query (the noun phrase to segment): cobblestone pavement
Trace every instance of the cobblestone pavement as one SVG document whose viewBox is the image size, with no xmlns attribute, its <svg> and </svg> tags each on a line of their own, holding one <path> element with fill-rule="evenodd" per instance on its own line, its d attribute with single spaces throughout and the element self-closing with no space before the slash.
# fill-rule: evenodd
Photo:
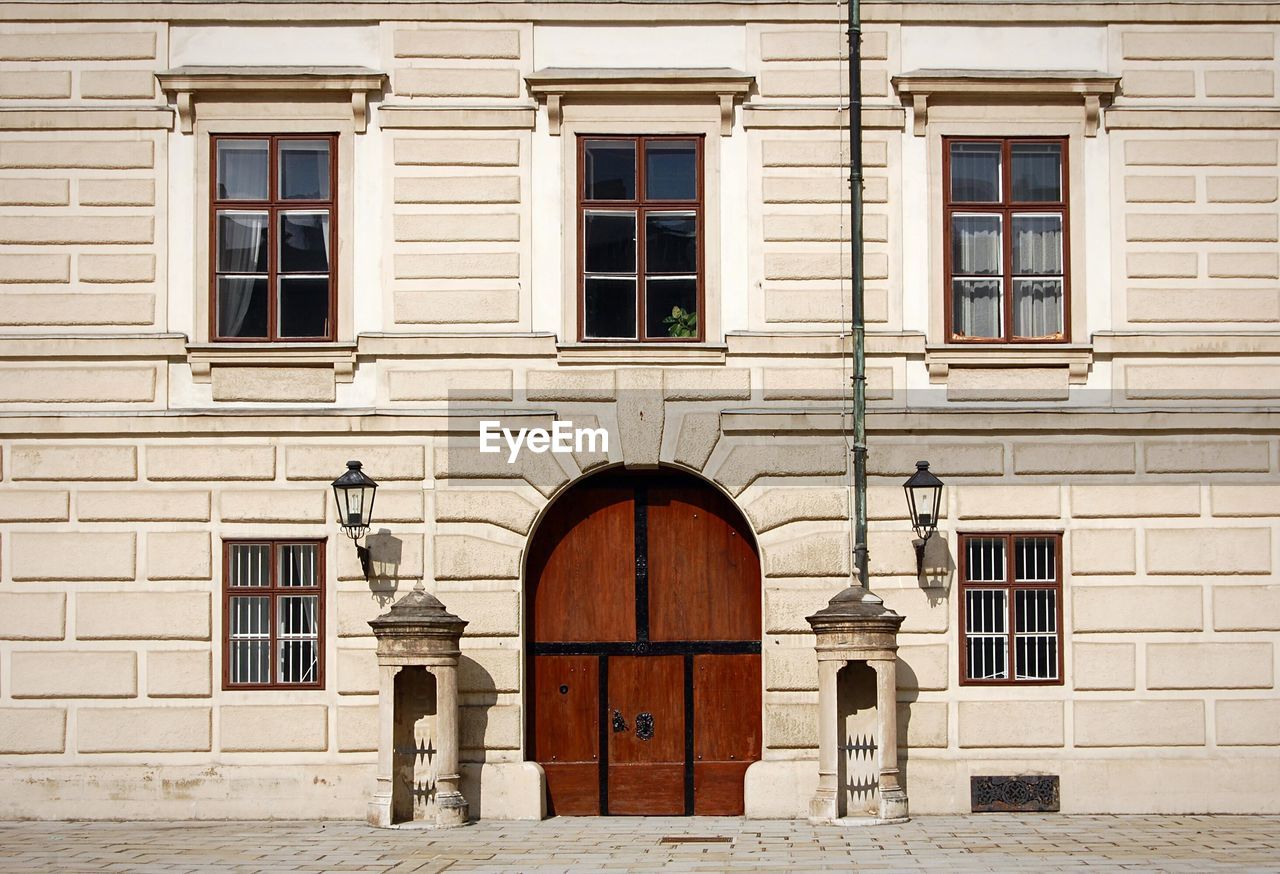
<svg viewBox="0 0 1280 874">
<path fill-rule="evenodd" d="M 256 872 L 263 871 L 485 872 L 672 871 L 1073 871 L 1280 872 L 1280 817 L 1204 816 L 1082 816 L 997 814 L 982 816 L 919 817 L 904 825 L 873 827 L 815 827 L 795 821 L 752 821 L 734 818 L 562 818 L 530 823 L 483 822 L 452 831 L 403 830 L 379 831 L 354 822 L 0 823 L 0 871 Z"/>
</svg>

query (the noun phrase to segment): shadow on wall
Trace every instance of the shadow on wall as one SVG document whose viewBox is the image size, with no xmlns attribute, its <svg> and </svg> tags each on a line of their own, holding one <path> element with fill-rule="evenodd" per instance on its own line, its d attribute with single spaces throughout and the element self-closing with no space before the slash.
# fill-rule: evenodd
<svg viewBox="0 0 1280 874">
<path fill-rule="evenodd" d="M 395 600 L 400 582 L 400 569 L 403 558 L 404 541 L 390 533 L 389 529 L 382 528 L 376 533 L 369 534 L 365 541 L 370 553 L 370 564 L 368 582 L 370 590 L 380 606 L 384 608 Z"/>
<path fill-rule="evenodd" d="M 912 667 L 900 658 L 897 661 L 897 732 L 899 779 L 905 793 L 910 797 L 910 746 L 907 740 L 910 735 L 910 724 L 913 714 L 911 705 L 919 699 L 920 680 Z"/>
<path fill-rule="evenodd" d="M 951 546 L 945 534 L 936 531 L 924 544 L 922 567 L 918 579 L 919 584 L 928 597 L 930 606 L 939 606 L 947 599 L 957 566 L 951 550 Z"/>
<path fill-rule="evenodd" d="M 462 792 L 469 802 L 471 819 L 479 818 L 483 809 L 483 782 L 479 776 L 485 765 L 486 736 L 490 718 L 489 710 L 497 704 L 498 691 L 495 678 L 478 662 L 463 653 L 459 662 L 459 700 L 460 764 L 463 775 Z M 468 772 L 474 773 L 476 779 L 468 779 Z"/>
</svg>

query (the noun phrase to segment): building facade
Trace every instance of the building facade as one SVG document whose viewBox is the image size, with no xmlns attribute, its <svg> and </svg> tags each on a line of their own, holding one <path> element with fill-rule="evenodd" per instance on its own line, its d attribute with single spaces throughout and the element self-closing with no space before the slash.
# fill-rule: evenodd
<svg viewBox="0 0 1280 874">
<path fill-rule="evenodd" d="M 419 584 L 467 622 L 458 675 L 462 788 L 474 816 L 734 812 L 763 817 L 805 816 L 817 779 L 817 660 L 807 619 L 850 581 L 848 105 L 844 8 L 827 3 L 0 3 L 0 818 L 362 817 L 374 786 L 380 688 L 370 621 Z M 1063 812 L 1277 812 L 1279 808 L 1280 311 L 1278 6 L 1266 3 L 1096 3 L 1073 7 L 1006 2 L 864 6 L 862 65 L 872 590 L 905 619 L 899 632 L 896 745 L 913 813 L 969 811 L 972 776 L 1056 775 Z M 846 809 L 856 813 L 876 791 L 865 770 L 879 746 L 855 670 L 841 702 Z M 328 486 L 353 458 L 378 482 L 367 574 L 339 527 Z M 431 804 L 431 712 L 395 735 L 403 820 Z M 939 530 L 918 561 L 900 485 L 923 458 L 947 484 Z M 558 451 L 514 450 L 486 422 L 512 432 L 564 423 L 609 435 Z"/>
</svg>

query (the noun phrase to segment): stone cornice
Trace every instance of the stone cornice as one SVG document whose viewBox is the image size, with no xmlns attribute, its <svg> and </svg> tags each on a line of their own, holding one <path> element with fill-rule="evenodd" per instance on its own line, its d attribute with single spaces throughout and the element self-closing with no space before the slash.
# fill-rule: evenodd
<svg viewBox="0 0 1280 874">
<path fill-rule="evenodd" d="M 191 134 L 194 129 L 195 103 L 209 94 L 226 93 L 241 95 L 248 93 L 286 94 L 291 92 L 328 93 L 342 96 L 350 101 L 355 132 L 363 133 L 367 126 L 368 92 L 382 92 L 387 82 L 387 74 L 366 68 L 354 67 L 187 66 L 168 70 L 155 74 L 163 91 L 176 94 L 180 131 Z"/>
</svg>

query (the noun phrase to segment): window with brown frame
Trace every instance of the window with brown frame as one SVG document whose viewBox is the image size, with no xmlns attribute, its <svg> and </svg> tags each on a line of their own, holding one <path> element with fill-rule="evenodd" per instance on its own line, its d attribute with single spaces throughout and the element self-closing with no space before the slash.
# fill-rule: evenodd
<svg viewBox="0 0 1280 874">
<path fill-rule="evenodd" d="M 961 680 L 963 684 L 1061 684 L 1062 678 L 1061 600 L 1062 592 L 1060 533 L 975 533 L 960 535 L 960 625 L 962 640 Z"/>
<path fill-rule="evenodd" d="M 616 340 L 676 342 L 700 341 L 704 334 L 703 211 L 702 137 L 693 135 L 651 136 L 579 136 L 578 230 L 579 338 L 586 341 Z"/>
<path fill-rule="evenodd" d="M 224 642 L 223 689 L 323 688 L 324 679 L 324 609 L 323 582 L 325 578 L 323 542 L 295 540 L 282 541 L 258 540 L 250 541 L 224 541 L 223 588 L 223 630 Z"/>
<path fill-rule="evenodd" d="M 335 339 L 336 283 L 336 135 L 238 135 L 212 137 L 211 276 L 210 336 L 220 341 L 319 341 Z"/>
<path fill-rule="evenodd" d="M 943 184 L 945 195 L 946 325 L 950 342 L 1067 342 L 1070 313 L 1068 264 L 1067 145 L 1066 138 L 944 138 Z"/>
</svg>

